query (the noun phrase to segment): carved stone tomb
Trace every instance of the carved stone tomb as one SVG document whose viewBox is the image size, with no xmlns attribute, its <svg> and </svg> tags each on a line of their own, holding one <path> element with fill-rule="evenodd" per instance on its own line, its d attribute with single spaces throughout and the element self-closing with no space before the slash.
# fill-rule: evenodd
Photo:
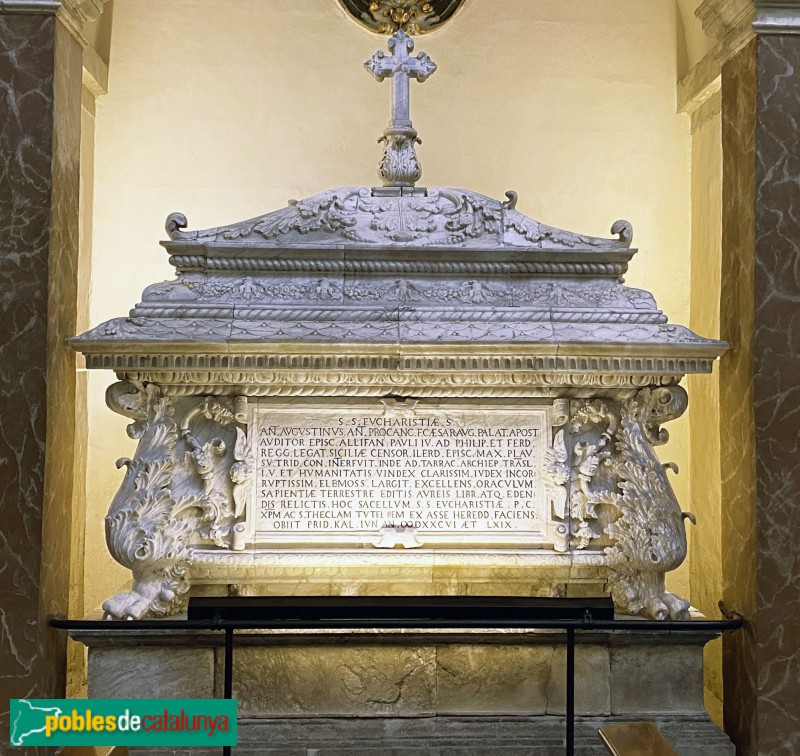
<svg viewBox="0 0 800 756">
<path fill-rule="evenodd" d="M 615 223 L 620 239 L 602 240 L 546 227 L 517 212 L 512 204 L 456 189 L 378 191 L 358 187 L 332 190 L 256 219 L 209 231 L 185 232 L 183 217 L 169 216 L 167 249 L 178 278 L 149 287 L 129 317 L 112 320 L 73 340 L 92 368 L 113 368 L 121 380 L 108 389 L 108 406 L 133 420 L 128 431 L 139 443 L 106 519 L 108 544 L 114 558 L 133 571 L 133 591 L 112 597 L 103 606 L 110 617 L 164 616 L 183 610 L 191 585 L 268 583 L 274 565 L 323 565 L 340 554 L 342 564 L 444 565 L 461 563 L 466 548 L 472 563 L 525 568 L 536 591 L 556 595 L 568 590 L 571 577 L 608 585 L 619 611 L 659 618 L 686 618 L 688 602 L 664 591 L 664 576 L 686 557 L 685 517 L 653 448 L 668 438 L 661 424 L 684 413 L 688 400 L 678 381 L 686 373 L 707 371 L 725 346 L 668 323 L 649 293 L 624 286 L 621 279 L 633 254 L 630 225 Z"/>
<path fill-rule="evenodd" d="M 413 41 L 400 30 L 390 40 L 389 56 L 379 52 L 365 65 L 377 78 L 392 77 L 394 107 L 379 171 L 385 186 L 334 188 L 253 219 L 218 228 L 190 231 L 182 214 L 169 215 L 165 246 L 177 277 L 148 287 L 129 315 L 106 322 L 72 340 L 90 368 L 114 370 L 119 380 L 107 392 L 108 407 L 132 420 L 127 432 L 139 442 L 133 459 L 120 459 L 126 476 L 105 520 L 110 555 L 132 572 L 132 589 L 110 597 L 102 606 L 108 618 L 164 617 L 182 612 L 191 593 L 499 593 L 558 596 L 612 593 L 617 612 L 658 619 L 690 617 L 688 601 L 665 590 L 664 576 L 686 558 L 685 513 L 654 448 L 668 439 L 662 425 L 687 410 L 683 375 L 707 372 L 727 345 L 669 323 L 649 292 L 625 286 L 623 277 L 635 252 L 631 224 L 617 220 L 608 240 L 552 228 L 519 213 L 513 191 L 502 202 L 465 189 L 415 187 L 421 173 L 408 108 L 409 77 L 422 81 L 437 68 L 424 53 L 412 58 Z M 374 677 L 365 677 L 354 706 L 303 704 L 288 713 L 407 714 L 401 697 L 375 706 Z M 676 692 L 694 670 L 691 711 L 702 719 L 701 648 L 698 639 L 673 681 Z M 95 649 L 89 692 L 108 694 L 101 649 Z M 286 714 L 260 699 L 241 704 L 256 713 Z M 611 714 L 613 691 L 587 712 Z M 404 640 L 398 656 L 377 666 L 403 668 Z M 630 663 L 630 691 L 640 682 Z"/>
</svg>

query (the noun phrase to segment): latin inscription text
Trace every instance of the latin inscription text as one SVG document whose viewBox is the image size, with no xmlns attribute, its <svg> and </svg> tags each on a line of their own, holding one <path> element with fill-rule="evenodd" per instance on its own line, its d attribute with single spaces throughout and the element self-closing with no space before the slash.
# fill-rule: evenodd
<svg viewBox="0 0 800 756">
<path fill-rule="evenodd" d="M 254 508 L 257 534 L 374 532 L 384 528 L 415 528 L 419 533 L 541 531 L 543 499 L 541 472 L 545 443 L 545 412 L 474 410 L 449 411 L 418 409 L 411 413 L 356 410 L 271 412 L 265 408 L 259 411 L 251 431 L 256 461 Z"/>
</svg>

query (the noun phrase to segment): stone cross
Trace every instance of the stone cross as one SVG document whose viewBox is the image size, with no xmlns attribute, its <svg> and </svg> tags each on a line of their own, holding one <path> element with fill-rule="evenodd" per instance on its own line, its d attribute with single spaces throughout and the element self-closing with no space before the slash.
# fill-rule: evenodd
<svg viewBox="0 0 800 756">
<path fill-rule="evenodd" d="M 379 174 L 385 186 L 413 187 L 421 176 L 421 166 L 417 158 L 414 145 L 421 142 L 413 128 L 410 113 L 409 80 L 414 77 L 421 83 L 436 71 L 436 65 L 427 54 L 410 55 L 415 41 L 399 28 L 387 42 L 391 55 L 387 56 L 383 51 L 378 51 L 363 65 L 380 82 L 389 76 L 392 80 L 392 113 L 389 125 L 380 141 L 386 144 L 379 168 Z"/>
</svg>

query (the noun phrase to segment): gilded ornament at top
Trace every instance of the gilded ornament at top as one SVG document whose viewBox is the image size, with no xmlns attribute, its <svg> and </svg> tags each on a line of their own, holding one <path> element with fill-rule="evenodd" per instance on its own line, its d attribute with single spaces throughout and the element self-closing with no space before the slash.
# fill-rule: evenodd
<svg viewBox="0 0 800 756">
<path fill-rule="evenodd" d="M 358 23 L 379 34 L 392 34 L 400 29 L 411 35 L 425 34 L 432 31 L 448 21 L 466 0 L 339 0 L 340 6 Z"/>
</svg>

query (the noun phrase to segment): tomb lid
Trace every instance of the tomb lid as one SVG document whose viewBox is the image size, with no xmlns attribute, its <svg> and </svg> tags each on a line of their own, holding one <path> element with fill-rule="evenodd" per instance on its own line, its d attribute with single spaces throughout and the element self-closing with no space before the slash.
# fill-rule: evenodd
<svg viewBox="0 0 800 756">
<path fill-rule="evenodd" d="M 532 371 L 546 383 L 554 373 L 570 374 L 577 383 L 592 374 L 612 385 L 675 382 L 685 373 L 706 372 L 728 345 L 669 323 L 649 292 L 625 286 L 623 276 L 633 255 L 631 223 L 617 220 L 611 227 L 612 238 L 599 238 L 547 226 L 517 211 L 514 191 L 501 201 L 466 189 L 416 186 L 422 171 L 414 148 L 418 140 L 409 115 L 409 81 L 425 81 L 437 68 L 424 52 L 412 57 L 413 40 L 399 27 L 389 39 L 389 55 L 377 51 L 364 65 L 379 80 L 392 79 L 392 115 L 383 137 L 384 147 L 379 169 L 383 187 L 348 186 L 329 190 L 249 220 L 204 230 L 189 230 L 185 216 L 175 212 L 166 219 L 166 247 L 177 278 L 150 286 L 127 317 L 112 319 L 69 341 L 86 356 L 89 368 L 107 368 L 143 380 L 212 386 L 228 391 L 244 385 L 263 385 L 266 372 L 300 366 L 323 370 L 409 370 L 424 363 L 432 371 L 458 369 L 460 359 L 483 371 Z M 398 383 L 387 375 L 377 392 Z M 331 373 L 331 386 L 341 378 Z M 247 368 L 240 376 L 230 371 Z"/>
</svg>

